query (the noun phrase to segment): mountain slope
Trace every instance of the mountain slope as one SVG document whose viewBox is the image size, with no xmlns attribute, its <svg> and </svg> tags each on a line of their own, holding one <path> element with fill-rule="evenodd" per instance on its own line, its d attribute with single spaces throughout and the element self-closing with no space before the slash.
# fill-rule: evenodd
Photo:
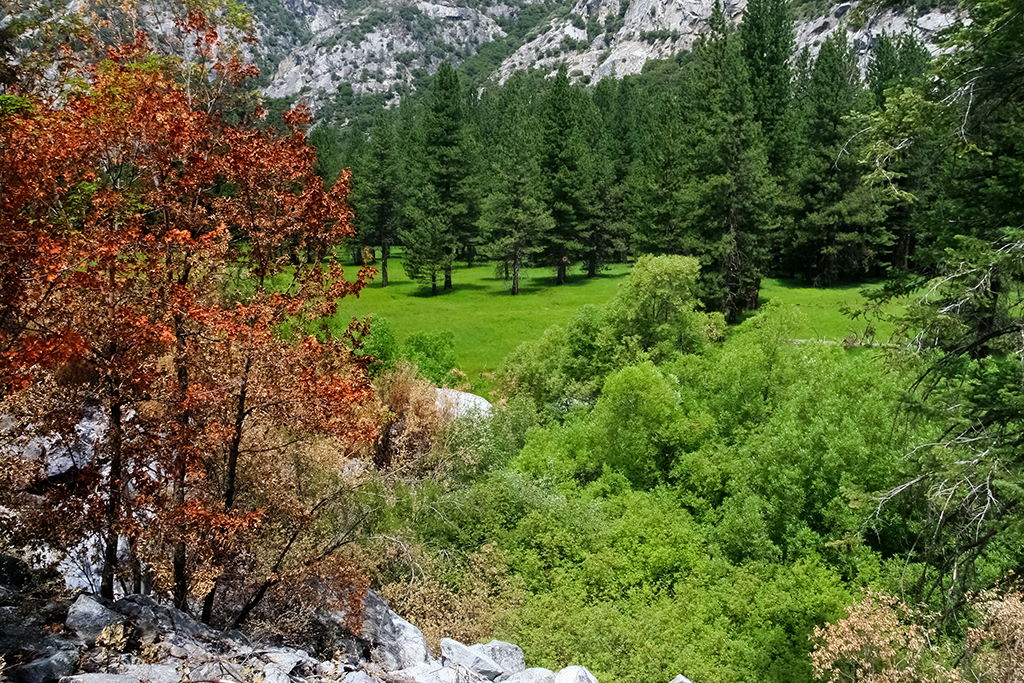
<svg viewBox="0 0 1024 683">
<path fill-rule="evenodd" d="M 648 60 L 665 58 L 691 47 L 706 28 L 715 0 L 579 0 L 572 6 L 554 0 L 538 4 L 516 0 L 486 5 L 487 0 L 355 0 L 248 0 L 257 17 L 260 46 L 255 56 L 264 74 L 264 93 L 274 98 L 300 98 L 316 110 L 338 96 L 380 94 L 385 102 L 393 102 L 404 92 L 419 89 L 444 60 L 459 63 L 485 50 L 492 60 L 493 77 L 502 82 L 518 69 L 536 68 L 553 74 L 564 63 L 573 79 L 588 82 L 640 72 Z M 882 32 L 911 32 L 929 42 L 954 19 L 953 14 L 935 9 L 917 16 L 889 11 L 867 15 L 854 2 L 836 4 L 824 15 L 799 22 L 796 31 L 798 49 L 807 45 L 813 53 L 823 39 L 845 25 L 864 65 L 875 41 Z M 747 0 L 724 0 L 724 11 L 730 21 L 739 22 Z"/>
</svg>

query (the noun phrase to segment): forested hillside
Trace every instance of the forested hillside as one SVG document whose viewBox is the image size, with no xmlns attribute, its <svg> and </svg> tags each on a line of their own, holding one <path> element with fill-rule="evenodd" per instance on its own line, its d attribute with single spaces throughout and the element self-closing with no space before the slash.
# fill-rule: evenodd
<svg viewBox="0 0 1024 683">
<path fill-rule="evenodd" d="M 862 132 L 884 109 L 887 95 L 925 84 L 929 54 L 923 43 L 907 35 L 882 35 L 862 77 L 856 55 L 842 30 L 827 37 L 813 57 L 808 48 L 796 52 L 791 11 L 783 2 L 751 2 L 737 27 L 717 8 L 709 31 L 690 52 L 647 64 L 643 74 L 603 80 L 592 88 L 571 81 L 564 69 L 552 77 L 522 72 L 475 95 L 456 71 L 443 64 L 421 105 L 419 99 L 380 112 L 366 136 L 326 127 L 313 134 L 325 174 L 349 164 L 353 170 L 353 204 L 363 244 L 380 249 L 383 269 L 390 244 L 404 244 L 408 272 L 437 290 L 438 277 L 450 289 L 452 263 L 483 258 L 499 261 L 515 295 L 517 274 L 525 264 L 553 267 L 557 286 L 574 267 L 593 277 L 606 265 L 645 252 L 695 255 L 702 267 L 696 294 L 706 307 L 737 323 L 743 311 L 757 309 L 760 278 L 768 274 L 786 274 L 816 286 L 880 276 L 890 267 L 903 272 L 915 265 L 910 211 L 886 183 L 865 182 L 863 160 L 873 140 Z M 926 167 L 908 165 L 903 187 L 938 180 Z"/>
<path fill-rule="evenodd" d="M 864 65 L 843 29 L 798 50 L 793 7 L 779 0 L 750 0 L 736 18 L 714 4 L 706 31 L 687 50 L 619 79 L 587 84 L 561 67 L 554 75 L 525 71 L 486 84 L 442 59 L 418 95 L 365 107 L 362 125 L 316 124 L 305 108 L 269 113 L 243 58 L 254 24 L 234 3 L 173 5 L 168 34 L 136 32 L 128 5 L 81 17 L 45 3 L 19 5 L 0 31 L 0 537 L 6 552 L 72 574 L 97 569 L 93 590 L 107 599 L 144 591 L 214 627 L 331 656 L 337 633 L 357 636 L 366 589 L 375 589 L 438 650 L 442 638 L 515 641 L 533 667 L 585 666 L 603 683 L 774 681 L 1015 681 L 1023 669 L 1021 421 L 1024 362 L 1021 106 L 1024 11 L 1018 0 L 968 1 L 935 56 L 912 35 L 883 34 Z M 462 383 L 445 333 L 396 336 L 403 320 L 338 320 L 339 300 L 388 284 L 397 270 L 420 283 L 409 304 L 425 310 L 471 287 L 459 275 L 484 262 L 506 289 L 482 295 L 489 317 L 548 288 L 588 287 L 612 264 L 622 274 L 614 293 L 571 314 L 503 359 L 488 412 L 458 411 L 448 389 Z M 814 308 L 763 301 L 763 279 L 782 275 L 818 289 L 870 282 L 854 314 L 868 323 L 886 315 L 895 334 L 865 346 L 794 338 L 794 320 Z M 29 608 L 55 632 L 63 596 L 45 608 L 4 604 L 4 616 Z M 117 646 L 142 659 L 161 655 L 122 631 Z M 10 649 L 19 677 L 33 655 Z M 526 268 L 543 268 L 546 278 L 523 287 Z M 343 615 L 324 628 L 323 611 Z"/>
</svg>

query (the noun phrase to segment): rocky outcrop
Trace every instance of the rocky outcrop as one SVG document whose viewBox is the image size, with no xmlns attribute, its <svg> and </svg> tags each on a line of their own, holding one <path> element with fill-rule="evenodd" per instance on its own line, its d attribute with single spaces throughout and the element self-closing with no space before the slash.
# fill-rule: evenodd
<svg viewBox="0 0 1024 683">
<path fill-rule="evenodd" d="M 666 0 L 579 0 L 569 16 L 551 21 L 542 31 L 522 46 L 499 67 L 498 76 L 502 82 L 518 70 L 533 67 L 554 72 L 563 62 L 574 80 L 583 79 L 594 83 L 603 78 L 639 73 L 648 60 L 668 58 L 682 50 L 688 50 L 707 29 L 714 1 L 708 0 L 680 3 Z M 828 35 L 841 28 L 848 31 L 863 68 L 867 63 L 876 40 L 881 33 L 910 33 L 923 39 L 936 52 L 938 48 L 931 43 L 939 31 L 952 23 L 956 17 L 950 13 L 934 9 L 922 15 L 887 12 L 857 12 L 857 3 L 841 2 L 832 7 L 825 16 L 801 22 L 796 27 L 797 49 L 807 46 L 813 55 Z M 727 18 L 734 23 L 740 21 L 747 0 L 724 0 L 722 4 Z M 588 41 L 588 32 L 579 26 L 589 26 L 592 39 Z"/>
<path fill-rule="evenodd" d="M 422 68 L 432 73 L 445 59 L 457 62 L 474 53 L 480 44 L 506 35 L 490 15 L 473 8 L 439 2 L 390 2 L 377 6 L 358 5 L 359 10 L 354 12 L 336 4 L 330 7 L 307 1 L 295 8 L 296 19 L 307 26 L 311 33 L 308 39 L 289 48 L 278 63 L 264 92 L 271 97 L 299 97 L 315 110 L 335 96 L 341 89 L 356 95 L 378 93 L 398 98 L 395 91 L 412 83 L 415 70 Z"/>
<path fill-rule="evenodd" d="M 381 596 L 374 591 L 368 591 L 363 602 L 364 615 L 361 636 L 368 643 L 373 660 L 378 662 L 387 670 L 399 670 L 433 662 L 425 638 L 421 631 L 391 610 Z"/>
<path fill-rule="evenodd" d="M 583 666 L 569 666 L 557 672 L 542 668 L 527 668 L 521 648 L 498 640 L 468 646 L 451 639 L 441 640 L 441 660 L 433 659 L 421 631 L 389 609 L 386 602 L 372 590 L 365 596 L 361 634 L 355 635 L 336 628 L 337 640 L 326 643 L 327 650 L 341 652 L 328 661 L 299 649 L 252 642 L 238 631 L 222 632 L 208 627 L 189 616 L 148 596 L 130 595 L 114 603 L 84 592 L 69 598 L 47 596 L 39 587 L 44 583 L 20 560 L 0 556 L 0 654 L 5 660 L 2 679 L 14 683 L 173 683 L 188 681 L 259 681 L 275 683 L 597 683 L 597 679 Z M 323 613 L 323 627 L 346 623 L 344 614 Z M 690 683 L 681 676 L 671 683 Z"/>
</svg>

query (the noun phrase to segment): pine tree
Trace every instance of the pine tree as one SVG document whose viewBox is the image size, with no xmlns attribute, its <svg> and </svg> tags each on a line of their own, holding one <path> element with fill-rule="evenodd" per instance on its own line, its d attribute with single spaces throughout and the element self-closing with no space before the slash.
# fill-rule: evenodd
<svg viewBox="0 0 1024 683">
<path fill-rule="evenodd" d="M 754 118 L 755 108 L 738 36 L 727 22 L 717 1 L 710 20 L 711 34 L 699 42 L 695 51 L 696 61 L 690 76 L 689 109 L 691 113 L 690 134 L 693 173 L 685 190 L 691 243 L 690 254 L 699 257 L 704 268 L 702 276 L 703 296 L 707 305 L 715 307 L 733 322 L 745 308 L 756 308 L 761 279 L 768 253 L 767 247 L 776 221 L 774 209 L 777 186 L 771 175 L 760 128 Z"/>
<path fill-rule="evenodd" d="M 472 242 L 475 229 L 471 214 L 469 186 L 471 167 L 464 127 L 464 106 L 458 75 L 448 62 L 441 65 L 431 84 L 427 108 L 422 122 L 417 177 L 408 211 L 409 227 L 401 233 L 406 256 L 405 267 L 408 274 L 415 279 L 430 281 L 435 293 L 437 273 L 443 273 L 445 291 L 452 289 L 451 271 L 458 245 Z"/>
<path fill-rule="evenodd" d="M 487 238 L 485 254 L 496 261 L 511 282 L 511 295 L 519 294 L 521 269 L 533 255 L 539 253 L 541 236 L 553 229 L 553 221 L 541 198 L 540 175 L 530 114 L 522 81 L 526 77 L 519 72 L 507 81 L 501 91 L 500 104 L 500 132 L 494 152 L 491 190 L 483 202 L 480 224 Z"/>
<path fill-rule="evenodd" d="M 793 71 L 790 64 L 795 51 L 794 27 L 789 3 L 785 0 L 750 0 L 745 8 L 739 34 L 749 75 L 754 118 L 760 125 L 766 144 L 769 165 L 774 175 L 780 179 L 787 174 L 794 154 L 796 141 L 792 102 L 793 96 Z"/>
<path fill-rule="evenodd" d="M 868 64 L 865 77 L 869 88 L 874 95 L 876 105 L 880 108 L 885 106 L 885 91 L 890 88 L 908 86 L 924 77 L 930 55 L 923 42 L 908 34 L 891 34 L 883 32 L 876 40 L 871 59 Z"/>
<path fill-rule="evenodd" d="M 645 105 L 643 130 L 647 134 L 638 138 L 635 157 L 623 182 L 623 203 L 626 208 L 626 215 L 632 224 L 632 246 L 637 253 L 670 254 L 690 253 L 692 245 L 689 239 L 688 207 L 684 202 L 685 189 L 693 175 L 693 158 L 690 150 L 691 138 L 688 132 L 691 113 L 684 109 L 681 98 L 677 92 L 646 87 L 641 98 Z"/>
<path fill-rule="evenodd" d="M 868 93 L 863 89 L 855 53 L 843 31 L 836 31 L 824 41 L 806 79 L 802 104 L 805 114 L 805 152 L 797 170 L 798 196 L 803 199 L 788 240 L 787 256 L 791 268 L 802 274 L 805 280 L 819 286 L 828 286 L 842 277 L 862 276 L 878 263 L 879 258 L 892 244 L 892 235 L 885 227 L 886 208 L 880 195 L 863 182 L 854 127 L 848 116 L 866 110 Z"/>
<path fill-rule="evenodd" d="M 351 202 L 355 213 L 355 222 L 361 246 L 381 247 L 380 271 L 382 288 L 389 285 L 388 264 L 391 246 L 396 242 L 403 218 L 403 203 L 404 181 L 402 170 L 402 161 L 391 116 L 384 110 L 376 117 L 365 152 L 360 159 L 352 178 Z"/>
<path fill-rule="evenodd" d="M 553 80 L 541 100 L 541 169 L 545 196 L 555 223 L 543 238 L 542 260 L 556 269 L 556 284 L 565 284 L 569 267 L 586 253 L 589 273 L 596 254 L 593 231 L 599 215 L 599 189 L 600 165 L 595 153 L 599 128 L 597 110 L 585 92 L 571 85 L 563 68 Z M 584 240 L 591 243 L 585 251 Z"/>
</svg>

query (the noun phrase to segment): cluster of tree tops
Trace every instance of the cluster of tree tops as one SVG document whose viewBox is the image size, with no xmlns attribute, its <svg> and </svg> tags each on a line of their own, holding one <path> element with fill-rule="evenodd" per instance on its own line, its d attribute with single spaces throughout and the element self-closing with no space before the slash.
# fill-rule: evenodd
<svg viewBox="0 0 1024 683">
<path fill-rule="evenodd" d="M 403 244 L 406 272 L 437 290 L 438 278 L 450 290 L 454 261 L 495 260 L 516 295 L 522 266 L 552 267 L 558 285 L 578 263 L 591 278 L 607 263 L 648 252 L 697 256 L 702 266 L 701 300 L 733 320 L 742 309 L 756 307 L 760 278 L 769 272 L 793 275 L 820 286 L 914 264 L 913 212 L 864 180 L 862 120 L 904 87 L 923 83 L 930 55 L 922 43 L 906 35 L 881 35 L 863 78 L 853 49 L 842 29 L 824 40 L 815 58 L 806 48 L 797 55 L 790 7 L 784 0 L 752 0 L 738 27 L 730 26 L 716 5 L 708 32 L 692 49 L 666 61 L 650 62 L 640 75 L 604 79 L 592 88 L 573 82 L 563 70 L 548 79 L 536 72 L 519 72 L 502 84 L 468 92 L 450 65 L 440 67 L 426 97 L 378 114 L 370 131 L 342 145 L 337 131 L 322 129 L 314 133 L 322 172 L 329 177 L 344 165 L 353 167 L 352 199 L 361 245 L 381 249 L 382 284 L 386 287 L 389 247 Z M 929 172 L 919 182 L 937 179 Z"/>
</svg>

